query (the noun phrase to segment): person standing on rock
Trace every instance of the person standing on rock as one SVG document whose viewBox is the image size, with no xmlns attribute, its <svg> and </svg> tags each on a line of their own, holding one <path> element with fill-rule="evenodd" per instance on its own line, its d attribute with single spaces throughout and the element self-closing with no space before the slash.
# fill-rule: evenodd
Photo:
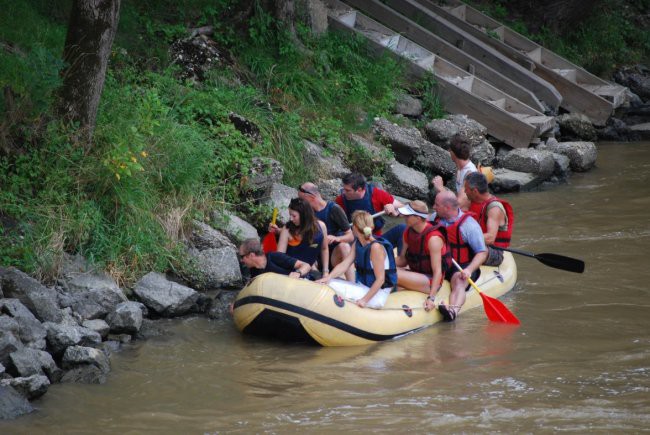
<svg viewBox="0 0 650 435">
<path fill-rule="evenodd" d="M 468 277 L 476 281 L 480 275 L 480 267 L 486 259 L 488 254 L 481 228 L 474 218 L 460 209 L 458 200 L 455 194 L 448 190 L 444 190 L 436 195 L 434 207 L 435 206 L 437 217 L 434 223 L 445 227 L 447 246 L 453 259 L 458 263 L 463 270 L 459 271 L 453 264 L 447 264 L 445 278 L 450 282 L 451 290 L 449 301 L 449 305 L 440 304 L 438 308 L 446 322 L 455 320 L 466 299 L 466 293 L 471 287 L 468 283 Z"/>
<path fill-rule="evenodd" d="M 469 209 L 478 222 L 483 232 L 485 242 L 488 248 L 488 257 L 484 264 L 490 266 L 499 266 L 503 261 L 503 251 L 492 247 L 493 246 L 508 248 L 510 245 L 514 222 L 514 215 L 512 207 L 508 202 L 489 193 L 487 178 L 482 174 L 478 172 L 466 175 L 464 190 L 471 203 Z"/>
<path fill-rule="evenodd" d="M 327 229 L 327 239 L 330 255 L 330 264 L 332 268 L 338 264 L 349 254 L 354 237 L 345 213 L 341 207 L 333 201 L 328 201 L 324 200 L 317 186 L 309 181 L 300 185 L 298 189 L 298 196 L 309 204 L 312 208 L 317 218 L 324 223 Z M 347 280 L 354 281 L 354 271 L 351 267 L 345 274 Z"/>
<path fill-rule="evenodd" d="M 472 147 L 470 143 L 460 135 L 456 133 L 450 140 L 450 152 L 451 158 L 457 168 L 455 185 L 457 198 L 462 210 L 468 210 L 470 202 L 464 191 L 464 178 L 470 173 L 479 171 L 470 158 Z M 444 182 L 441 176 L 435 176 L 432 181 L 436 194 L 445 190 Z"/>
<path fill-rule="evenodd" d="M 389 193 L 367 182 L 364 176 L 358 173 L 349 173 L 342 178 L 342 190 L 335 200 L 338 205 L 344 210 L 349 221 L 351 221 L 352 214 L 359 209 L 367 212 L 372 215 L 378 212 L 385 211 L 387 215 L 394 216 L 398 216 L 397 208 L 402 207 L 404 204 L 397 200 Z M 403 233 L 406 228 L 405 224 L 400 224 L 388 230 L 383 236 L 383 239 L 388 240 L 400 253 L 402 245 L 402 237 Z M 382 236 L 382 231 L 385 221 L 381 216 L 374 218 L 374 229 L 373 234 L 376 236 Z"/>
</svg>

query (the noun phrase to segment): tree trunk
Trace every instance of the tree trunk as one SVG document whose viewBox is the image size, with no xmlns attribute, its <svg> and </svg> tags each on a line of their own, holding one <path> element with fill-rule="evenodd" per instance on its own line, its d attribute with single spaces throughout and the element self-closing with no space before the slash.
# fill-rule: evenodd
<svg viewBox="0 0 650 435">
<path fill-rule="evenodd" d="M 63 53 L 63 57 L 68 66 L 63 72 L 63 84 L 59 109 L 59 113 L 66 121 L 78 123 L 81 130 L 81 137 L 90 142 L 95 127 L 97 111 L 105 79 L 105 75 L 113 41 L 118 25 L 120 5 L 121 0 L 74 0 L 72 7 L 65 45 Z"/>
</svg>

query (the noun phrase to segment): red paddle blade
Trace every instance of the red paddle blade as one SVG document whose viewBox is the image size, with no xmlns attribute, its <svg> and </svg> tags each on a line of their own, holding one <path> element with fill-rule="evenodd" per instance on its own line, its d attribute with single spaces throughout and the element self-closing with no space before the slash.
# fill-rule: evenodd
<svg viewBox="0 0 650 435">
<path fill-rule="evenodd" d="M 264 253 L 268 253 L 277 251 L 277 242 L 275 236 L 275 234 L 271 233 L 267 233 L 264 237 L 262 241 L 262 245 Z"/>
<path fill-rule="evenodd" d="M 520 321 L 503 303 L 496 299 L 485 295 L 481 291 L 480 295 L 482 299 L 485 312 L 490 321 L 520 325 Z"/>
</svg>

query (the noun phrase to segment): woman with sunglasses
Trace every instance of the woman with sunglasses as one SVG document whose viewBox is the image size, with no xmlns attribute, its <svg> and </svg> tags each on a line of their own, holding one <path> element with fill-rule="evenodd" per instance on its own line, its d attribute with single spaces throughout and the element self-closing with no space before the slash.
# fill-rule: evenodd
<svg viewBox="0 0 650 435">
<path fill-rule="evenodd" d="M 290 256 L 313 266 L 318 260 L 323 274 L 327 275 L 329 271 L 329 250 L 327 242 L 327 230 L 324 223 L 316 219 L 313 209 L 307 202 L 300 198 L 293 198 L 288 206 L 290 220 L 285 227 L 281 230 L 278 245 L 278 252 L 283 252 Z"/>
<path fill-rule="evenodd" d="M 373 235 L 374 222 L 372 216 L 366 211 L 357 210 L 352 215 L 352 230 L 356 240 L 354 247 L 346 258 L 334 268 L 329 276 L 326 276 L 316 282 L 328 284 L 340 295 L 348 299 L 354 300 L 358 306 L 379 309 L 383 307 L 389 295 L 397 283 L 397 275 L 393 247 L 390 243 L 378 236 Z M 329 280 L 342 275 L 354 262 L 357 272 L 357 283 L 353 284 L 342 280 Z"/>
</svg>

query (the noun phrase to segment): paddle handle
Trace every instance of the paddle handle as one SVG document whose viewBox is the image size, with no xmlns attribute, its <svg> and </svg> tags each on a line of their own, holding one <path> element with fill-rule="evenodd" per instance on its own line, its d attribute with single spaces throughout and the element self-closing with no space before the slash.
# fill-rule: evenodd
<svg viewBox="0 0 650 435">
<path fill-rule="evenodd" d="M 479 288 L 469 276 L 467 279 L 471 286 L 472 286 L 480 295 L 481 291 Z M 453 259 L 451 259 L 456 268 L 461 272 L 463 271 L 463 270 L 457 262 L 452 258 Z"/>
<path fill-rule="evenodd" d="M 512 252 L 512 253 L 516 253 L 522 255 L 533 258 L 536 258 L 536 255 L 533 253 L 512 248 L 508 247 L 508 248 L 496 246 L 494 245 L 490 245 L 490 247 L 498 250 Z"/>
<path fill-rule="evenodd" d="M 272 218 L 271 225 L 275 225 L 276 224 L 276 220 L 278 215 L 278 208 L 273 208 Z"/>
<path fill-rule="evenodd" d="M 381 211 L 376 213 L 371 215 L 371 216 L 373 219 L 381 216 L 387 213 L 383 210 Z"/>
</svg>

